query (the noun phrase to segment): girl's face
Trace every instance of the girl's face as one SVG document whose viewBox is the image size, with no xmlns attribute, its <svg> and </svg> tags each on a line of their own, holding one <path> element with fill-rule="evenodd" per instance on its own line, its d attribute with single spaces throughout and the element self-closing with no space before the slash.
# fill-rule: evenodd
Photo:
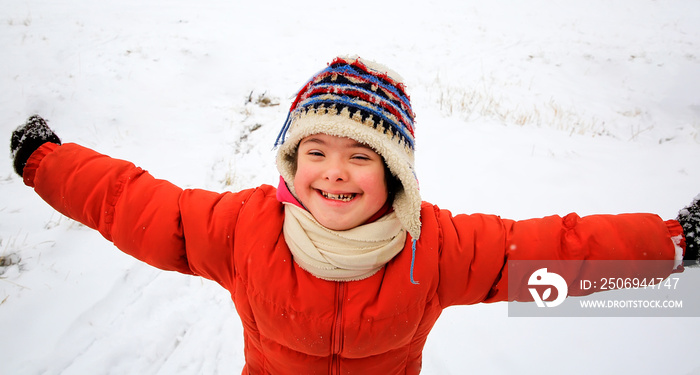
<svg viewBox="0 0 700 375">
<path fill-rule="evenodd" d="M 333 230 L 345 230 L 354 228 L 364 223 L 384 205 L 388 197 L 383 158 L 369 147 L 352 139 L 322 134 L 315 134 L 301 140 L 298 148 L 296 173 L 294 177 L 294 186 L 299 200 L 321 225 Z"/>
</svg>

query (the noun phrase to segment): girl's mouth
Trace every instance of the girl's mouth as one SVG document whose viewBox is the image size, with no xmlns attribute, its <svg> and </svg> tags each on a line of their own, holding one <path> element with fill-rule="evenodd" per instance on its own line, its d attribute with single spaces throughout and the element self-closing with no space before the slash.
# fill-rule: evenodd
<svg viewBox="0 0 700 375">
<path fill-rule="evenodd" d="M 321 195 L 325 198 L 331 200 L 335 200 L 344 202 L 348 202 L 355 198 L 357 194 L 353 193 L 349 194 L 332 194 L 324 191 L 320 191 Z"/>
</svg>

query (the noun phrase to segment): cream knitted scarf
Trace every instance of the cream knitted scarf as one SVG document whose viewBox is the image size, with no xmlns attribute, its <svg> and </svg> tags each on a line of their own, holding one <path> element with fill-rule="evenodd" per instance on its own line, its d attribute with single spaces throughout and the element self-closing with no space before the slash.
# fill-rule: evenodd
<svg viewBox="0 0 700 375">
<path fill-rule="evenodd" d="M 406 233 L 394 211 L 372 223 L 365 224 L 349 230 L 337 231 L 326 228 L 317 222 L 309 212 L 293 204 L 285 203 L 285 216 L 283 230 L 284 236 L 294 260 L 298 265 L 318 278 L 333 281 L 351 281 L 364 279 L 373 275 L 404 248 Z"/>
</svg>

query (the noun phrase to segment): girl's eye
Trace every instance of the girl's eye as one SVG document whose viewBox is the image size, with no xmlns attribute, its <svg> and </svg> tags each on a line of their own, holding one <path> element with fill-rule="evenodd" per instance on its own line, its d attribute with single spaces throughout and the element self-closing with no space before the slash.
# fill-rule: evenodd
<svg viewBox="0 0 700 375">
<path fill-rule="evenodd" d="M 307 152 L 308 155 L 313 156 L 324 156 L 324 155 L 321 151 L 315 150 L 311 150 Z"/>
<path fill-rule="evenodd" d="M 360 154 L 356 154 L 358 155 L 353 155 L 352 159 L 363 160 L 371 160 L 369 159 L 371 158 L 366 155 Z"/>
</svg>

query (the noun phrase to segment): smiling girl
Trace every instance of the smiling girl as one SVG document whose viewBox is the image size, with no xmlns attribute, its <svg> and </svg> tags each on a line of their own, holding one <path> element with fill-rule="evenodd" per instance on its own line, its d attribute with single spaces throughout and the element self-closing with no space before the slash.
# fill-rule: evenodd
<svg viewBox="0 0 700 375">
<path fill-rule="evenodd" d="M 681 268 L 680 261 L 698 259 L 700 210 L 697 199 L 674 220 L 664 221 L 654 214 L 599 215 L 580 217 L 575 214 L 517 221 L 484 214 L 456 215 L 421 200 L 414 168 L 414 115 L 401 78 L 386 67 L 356 58 L 337 58 L 325 69 L 313 76 L 296 96 L 278 139 L 277 165 L 281 176 L 278 188 L 266 185 L 238 192 L 217 193 L 195 189 L 184 190 L 154 177 L 129 162 L 113 159 L 80 146 L 62 143 L 41 118 L 35 115 L 13 133 L 11 145 L 16 171 L 40 196 L 60 212 L 98 231 L 123 251 L 156 267 L 209 278 L 229 290 L 244 327 L 246 365 L 242 374 L 419 374 L 425 339 L 444 308 L 454 305 L 521 299 L 522 295 L 508 295 L 508 261 L 533 259 L 652 260 L 668 262 L 663 277 Z M 586 269 L 580 269 L 567 282 L 586 276 Z"/>
<path fill-rule="evenodd" d="M 387 203 L 388 195 L 384 164 L 381 157 L 368 146 L 349 138 L 336 137 L 323 134 L 316 134 L 305 138 L 299 143 L 297 162 L 297 168 L 294 179 L 298 199 L 302 204 L 321 225 L 333 230 L 345 230 L 354 228 L 365 223 Z"/>
</svg>

